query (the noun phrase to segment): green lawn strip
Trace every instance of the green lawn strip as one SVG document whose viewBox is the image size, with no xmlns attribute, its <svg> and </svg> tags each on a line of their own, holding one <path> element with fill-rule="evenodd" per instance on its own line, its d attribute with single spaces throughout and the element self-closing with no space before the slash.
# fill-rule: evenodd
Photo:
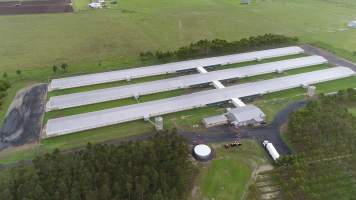
<svg viewBox="0 0 356 200">
<path fill-rule="evenodd" d="M 175 73 L 173 74 L 167 74 L 155 76 L 146 77 L 134 79 L 128 82 L 129 81 L 120 81 L 108 83 L 93 85 L 75 88 L 66 89 L 62 90 L 51 91 L 48 95 L 49 95 L 49 97 L 62 95 L 74 93 L 89 91 L 94 90 L 103 89 L 112 87 L 116 87 L 126 85 L 138 83 L 153 81 L 164 79 L 171 78 L 179 76 L 180 75 Z"/>
<path fill-rule="evenodd" d="M 257 100 L 253 102 L 252 103 L 262 109 L 263 111 L 266 115 L 267 121 L 268 123 L 272 122 L 276 114 L 287 106 L 291 103 L 296 101 L 304 99 L 304 95 L 297 95 L 295 96 L 287 97 L 283 98 L 267 99 L 262 98 L 261 100 Z"/>
<path fill-rule="evenodd" d="M 259 165 L 268 163 L 267 158 L 261 147 L 253 140 L 242 140 L 242 146 L 237 148 L 227 149 L 229 150 L 224 149 L 222 144 L 213 145 L 215 147 L 215 157 L 209 164 L 201 164 L 201 168 L 197 180 L 198 187 L 200 188 L 201 196 L 199 199 L 216 199 L 233 200 L 240 199 L 251 177 L 252 171 L 256 169 Z"/>
<path fill-rule="evenodd" d="M 298 54 L 294 55 L 284 56 L 272 58 L 264 59 L 260 61 L 252 61 L 239 63 L 227 65 L 225 65 L 217 67 L 210 68 L 208 71 L 214 71 L 227 69 L 240 67 L 244 67 L 252 65 L 265 64 L 263 63 L 275 62 L 290 59 L 299 58 L 307 56 L 309 56 L 303 53 L 304 54 Z"/>
<path fill-rule="evenodd" d="M 71 108 L 60 110 L 48 112 L 45 115 L 45 123 L 48 119 L 62 117 L 72 115 L 102 110 L 105 109 L 114 108 L 122 106 L 135 104 L 138 103 L 134 98 L 125 98 L 127 99 L 122 99 L 113 101 L 105 102 L 89 105 L 82 106 Z M 177 90 L 148 95 L 142 96 L 141 96 L 139 100 L 139 103 L 167 98 L 177 96 L 183 95 L 187 90 L 185 89 L 179 89 Z"/>
<path fill-rule="evenodd" d="M 86 10 L 88 10 L 89 9 L 88 4 L 92 1 L 88 0 L 73 0 L 72 3 L 73 8 L 75 12 Z"/>
<path fill-rule="evenodd" d="M 256 76 L 253 76 L 241 79 L 228 83 L 228 85 L 232 85 L 244 83 L 260 81 L 260 80 L 264 80 L 276 78 L 285 76 L 294 75 L 298 74 L 303 73 L 320 70 L 330 67 L 330 65 L 328 64 L 321 64 L 323 65 L 318 65 L 314 66 L 299 68 L 285 71 L 281 73 L 274 73 L 264 74 Z"/>
</svg>

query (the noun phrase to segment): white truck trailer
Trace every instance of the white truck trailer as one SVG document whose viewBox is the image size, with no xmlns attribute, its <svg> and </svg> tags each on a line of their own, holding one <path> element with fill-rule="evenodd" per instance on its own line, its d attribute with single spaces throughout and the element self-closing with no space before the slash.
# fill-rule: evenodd
<svg viewBox="0 0 356 200">
<path fill-rule="evenodd" d="M 262 141 L 264 142 L 262 143 L 265 148 L 268 152 L 274 161 L 276 161 L 280 156 L 276 149 L 275 148 L 272 143 L 271 144 L 268 140 L 264 140 L 266 141 Z"/>
</svg>

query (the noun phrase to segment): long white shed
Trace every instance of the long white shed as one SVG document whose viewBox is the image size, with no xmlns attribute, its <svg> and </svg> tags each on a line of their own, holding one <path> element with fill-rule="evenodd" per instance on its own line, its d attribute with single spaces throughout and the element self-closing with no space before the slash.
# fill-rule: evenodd
<svg viewBox="0 0 356 200">
<path fill-rule="evenodd" d="M 142 103 L 104 110 L 65 117 L 53 119 L 48 121 L 44 131 L 47 137 L 51 137 L 112 125 L 125 122 L 176 112 L 205 106 L 209 104 L 226 101 L 232 98 L 238 98 L 274 92 L 327 81 L 353 76 L 355 72 L 348 68 L 344 67 L 335 67 L 329 69 L 321 70 L 290 76 L 261 81 L 250 83 L 242 84 L 221 89 L 216 89 L 159 100 Z"/>
<path fill-rule="evenodd" d="M 53 79 L 48 87 L 49 91 L 72 88 L 105 83 L 123 80 L 127 80 L 135 78 L 158 75 L 169 73 L 174 73 L 182 70 L 193 69 L 200 66 L 203 67 L 219 65 L 224 65 L 264 59 L 299 54 L 305 52 L 302 48 L 295 46 L 291 47 L 287 47 L 253 52 L 229 55 L 184 61 L 151 66 L 135 68 L 130 69 L 107 72 L 92 74 L 70 77 L 58 79 Z"/>
<path fill-rule="evenodd" d="M 224 80 L 236 78 L 240 78 L 281 71 L 316 65 L 327 63 L 326 59 L 320 56 L 307 56 L 309 57 L 304 57 L 280 61 L 255 65 L 216 71 L 200 74 L 196 74 L 161 80 L 123 86 L 78 93 L 77 93 L 51 97 L 48 102 L 46 108 L 47 111 L 55 110 L 79 106 L 126 98 L 130 97 L 143 95 L 189 87 L 195 85 L 211 82 L 217 80 Z"/>
</svg>

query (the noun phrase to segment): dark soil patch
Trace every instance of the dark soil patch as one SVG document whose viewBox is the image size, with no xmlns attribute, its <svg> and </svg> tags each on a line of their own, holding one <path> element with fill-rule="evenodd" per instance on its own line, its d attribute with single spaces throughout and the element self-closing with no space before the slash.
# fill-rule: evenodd
<svg viewBox="0 0 356 200">
<path fill-rule="evenodd" d="M 19 92 L 16 96 L 2 127 L 0 131 L 0 150 L 12 146 L 17 146 L 38 141 L 42 127 L 42 120 L 44 112 L 45 106 L 45 100 L 47 92 L 47 85 L 41 84 Z"/>
<path fill-rule="evenodd" d="M 16 1 L 4 2 L 0 2 L 0 15 L 25 14 L 44 13 L 58 13 L 69 12 L 73 12 L 73 9 L 70 0 L 38 0 L 36 1 Z"/>
</svg>

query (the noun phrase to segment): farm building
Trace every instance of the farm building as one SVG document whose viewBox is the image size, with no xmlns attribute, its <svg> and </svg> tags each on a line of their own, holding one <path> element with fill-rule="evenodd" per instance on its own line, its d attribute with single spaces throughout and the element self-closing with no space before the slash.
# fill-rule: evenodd
<svg viewBox="0 0 356 200">
<path fill-rule="evenodd" d="M 351 20 L 348 24 L 349 27 L 352 28 L 356 28 L 356 20 L 352 21 Z"/>
<path fill-rule="evenodd" d="M 228 118 L 224 115 L 217 115 L 215 116 L 207 117 L 202 120 L 202 122 L 206 128 L 210 128 L 211 127 L 223 125 L 228 123 Z"/>
<path fill-rule="evenodd" d="M 262 110 L 257 107 L 253 105 L 245 105 L 247 106 L 235 108 L 228 111 L 227 116 L 227 117 L 231 123 L 232 124 L 236 126 L 258 125 L 265 123 L 265 115 L 262 111 Z"/>
</svg>

